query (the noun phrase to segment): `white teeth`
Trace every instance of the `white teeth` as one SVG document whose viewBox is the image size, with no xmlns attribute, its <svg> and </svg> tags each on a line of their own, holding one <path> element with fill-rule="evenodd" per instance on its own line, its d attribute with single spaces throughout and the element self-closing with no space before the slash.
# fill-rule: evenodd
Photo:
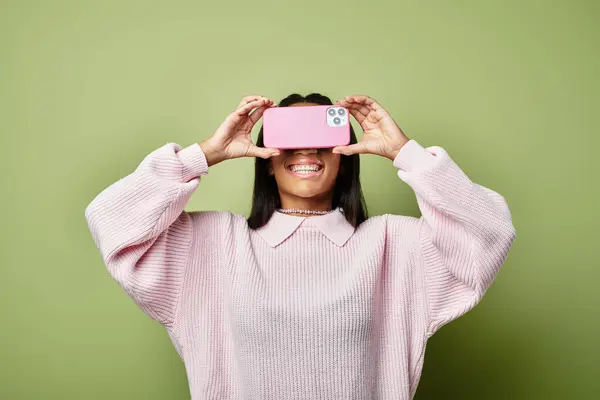
<svg viewBox="0 0 600 400">
<path fill-rule="evenodd" d="M 314 172 L 318 171 L 322 168 L 321 167 L 317 165 L 294 165 L 289 168 L 293 172 Z"/>
</svg>

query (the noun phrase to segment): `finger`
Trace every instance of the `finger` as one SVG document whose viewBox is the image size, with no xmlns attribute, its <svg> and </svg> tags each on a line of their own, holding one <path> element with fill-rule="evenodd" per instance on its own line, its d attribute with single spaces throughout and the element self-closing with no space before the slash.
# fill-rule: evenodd
<svg viewBox="0 0 600 400">
<path fill-rule="evenodd" d="M 254 146 L 250 148 L 248 152 L 248 156 L 259 157 L 265 159 L 267 159 L 271 157 L 276 156 L 280 154 L 280 152 L 278 149 L 270 148 L 264 148 L 256 146 Z"/>
<path fill-rule="evenodd" d="M 370 112 L 366 107 L 360 106 L 355 104 L 355 105 L 351 107 L 347 107 L 351 115 L 355 118 L 358 123 L 362 126 L 363 122 L 369 118 Z"/>
<path fill-rule="evenodd" d="M 364 146 L 360 143 L 355 143 L 357 144 L 353 144 L 346 146 L 338 146 L 333 148 L 332 152 L 336 154 L 350 155 L 357 154 L 363 154 L 367 153 L 367 152 Z"/>
<path fill-rule="evenodd" d="M 369 104 L 374 100 L 369 97 L 370 96 L 356 94 L 354 95 L 346 96 L 344 99 L 347 101 L 356 103 L 365 104 Z"/>
<path fill-rule="evenodd" d="M 369 113 L 370 109 L 362 102 L 356 102 L 352 96 L 348 96 L 343 100 L 338 100 L 337 103 L 338 104 L 345 107 L 349 109 L 356 109 L 361 111 L 365 116 Z"/>
<path fill-rule="evenodd" d="M 368 116 L 369 112 L 367 108 L 356 103 L 349 102 L 345 100 L 337 100 L 335 103 L 346 108 L 352 116 L 356 119 L 359 124 Z"/>
<path fill-rule="evenodd" d="M 364 95 L 351 95 L 353 96 L 348 96 L 344 99 L 352 103 L 362 104 L 366 106 L 368 108 L 377 111 L 381 109 L 383 111 L 383 107 L 372 98 L 368 96 Z"/>
<path fill-rule="evenodd" d="M 236 110 L 251 102 L 261 100 L 265 100 L 267 104 L 271 104 L 275 105 L 275 102 L 271 99 L 268 98 L 264 96 L 260 96 L 256 95 L 258 96 L 248 96 L 243 99 L 236 108 Z"/>
<path fill-rule="evenodd" d="M 351 108 L 348 108 L 349 112 L 356 120 L 359 124 L 363 124 L 362 123 L 366 118 L 366 116 L 362 114 L 359 110 Z"/>
<path fill-rule="evenodd" d="M 256 109 L 249 115 L 252 126 L 262 117 L 267 108 L 273 107 L 277 107 L 276 106 L 268 103 Z"/>
<path fill-rule="evenodd" d="M 261 106 L 254 110 L 250 116 L 250 121 L 252 122 L 252 126 L 262 117 L 264 113 L 267 108 L 276 107 L 277 107 L 277 104 L 273 103 L 273 100 L 267 99 L 270 100 L 265 105 Z"/>
<path fill-rule="evenodd" d="M 236 108 L 238 108 L 243 105 L 255 100 L 258 100 L 265 97 L 261 95 L 250 95 L 242 98 L 242 99 Z"/>
<path fill-rule="evenodd" d="M 356 111 L 363 115 L 365 117 L 367 117 L 371 111 L 370 109 L 365 106 L 361 104 L 355 103 L 350 103 L 348 107 L 349 111 L 355 110 Z"/>
<path fill-rule="evenodd" d="M 386 116 L 387 112 L 382 108 L 368 108 L 360 103 L 350 103 L 348 107 L 347 107 L 350 111 L 353 116 L 361 123 L 366 117 L 370 122 L 376 123 Z M 352 113 L 352 110 L 357 110 L 361 114 L 360 118 L 356 113 Z M 376 105 L 378 103 L 373 103 Z"/>
<path fill-rule="evenodd" d="M 339 100 L 337 100 L 336 103 L 338 105 L 346 108 L 350 108 L 350 107 L 353 103 L 347 101 L 343 99 Z"/>
<path fill-rule="evenodd" d="M 266 99 L 260 99 L 258 100 L 254 100 L 237 108 L 234 112 L 238 115 L 241 116 L 247 115 L 252 109 L 263 106 L 263 105 L 267 104 L 268 100 Z"/>
</svg>

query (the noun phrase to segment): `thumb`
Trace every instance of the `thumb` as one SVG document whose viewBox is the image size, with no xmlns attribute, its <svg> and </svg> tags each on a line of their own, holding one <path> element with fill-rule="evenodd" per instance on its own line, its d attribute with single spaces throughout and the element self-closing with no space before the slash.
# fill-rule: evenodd
<svg viewBox="0 0 600 400">
<path fill-rule="evenodd" d="M 255 146 L 254 146 L 249 149 L 248 154 L 249 156 L 258 157 L 265 159 L 267 159 L 271 157 L 279 155 L 280 153 L 278 149 L 270 148 L 266 148 Z"/>
<path fill-rule="evenodd" d="M 353 144 L 346 146 L 337 146 L 333 148 L 332 152 L 336 154 L 350 155 L 357 154 L 362 154 L 367 153 L 366 149 L 364 147 L 361 143 L 355 143 L 357 144 Z"/>
</svg>

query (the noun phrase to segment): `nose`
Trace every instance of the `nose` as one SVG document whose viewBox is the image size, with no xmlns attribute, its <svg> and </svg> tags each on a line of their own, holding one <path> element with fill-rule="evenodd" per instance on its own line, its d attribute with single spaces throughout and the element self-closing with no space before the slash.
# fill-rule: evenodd
<svg viewBox="0 0 600 400">
<path fill-rule="evenodd" d="M 316 149 L 296 149 L 292 151 L 295 153 L 293 154 L 300 154 L 304 155 L 313 154 L 317 153 L 319 151 Z"/>
</svg>

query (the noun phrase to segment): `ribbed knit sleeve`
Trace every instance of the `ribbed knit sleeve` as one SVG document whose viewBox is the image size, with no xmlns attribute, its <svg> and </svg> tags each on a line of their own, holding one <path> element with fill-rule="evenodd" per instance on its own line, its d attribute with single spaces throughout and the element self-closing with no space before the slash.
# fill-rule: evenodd
<svg viewBox="0 0 600 400">
<path fill-rule="evenodd" d="M 184 210 L 186 203 L 199 184 L 200 176 L 208 173 L 208 165 L 203 152 L 197 143 L 184 148 L 174 143 L 168 143 L 147 155 L 134 172 L 114 183 L 97 195 L 85 210 L 85 216 L 94 241 L 101 253 L 108 270 L 112 276 L 145 313 L 155 320 L 165 325 L 171 324 L 174 320 L 180 298 L 184 272 L 190 251 L 192 236 L 191 218 Z"/>
<path fill-rule="evenodd" d="M 400 151 L 393 163 L 398 169 L 398 176 L 414 190 L 422 214 L 419 241 L 423 272 L 423 283 L 426 293 L 429 325 L 428 334 L 432 334 L 445 324 L 459 317 L 471 309 L 479 302 L 499 271 L 516 236 L 510 212 L 505 199 L 494 191 L 472 182 L 442 147 L 436 146 L 424 148 L 414 140 L 410 140 Z"/>
</svg>

